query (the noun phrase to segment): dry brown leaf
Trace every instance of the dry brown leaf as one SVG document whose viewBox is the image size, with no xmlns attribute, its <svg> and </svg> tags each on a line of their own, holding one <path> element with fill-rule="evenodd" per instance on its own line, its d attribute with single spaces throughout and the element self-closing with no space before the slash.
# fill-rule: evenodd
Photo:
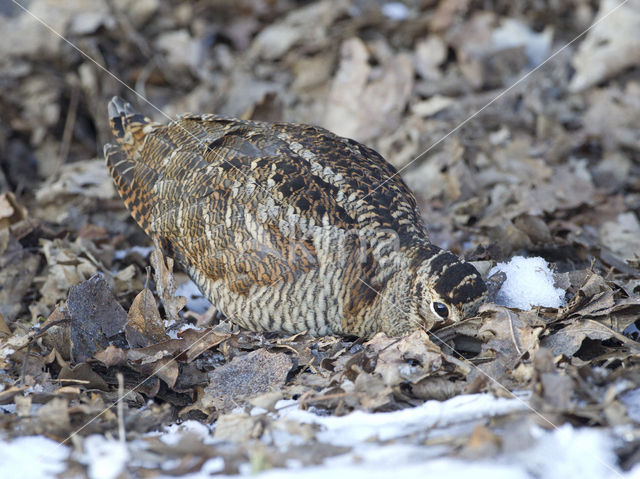
<svg viewBox="0 0 640 479">
<path fill-rule="evenodd" d="M 106 366 L 108 367 L 120 365 L 126 365 L 127 361 L 127 354 L 125 350 L 116 347 L 111 344 L 104 349 L 95 353 L 94 358 L 102 362 Z"/>
<path fill-rule="evenodd" d="M 41 434 L 48 434 L 62 438 L 65 438 L 71 431 L 72 426 L 70 416 L 68 411 L 69 407 L 68 400 L 57 397 L 52 399 L 41 407 L 35 414 L 36 418 L 35 427 L 36 431 Z"/>
<path fill-rule="evenodd" d="M 71 287 L 81 283 L 86 280 L 98 271 L 98 267 L 85 256 L 77 245 L 66 240 L 52 240 L 41 239 L 40 243 L 48 265 L 45 282 L 40 289 L 42 296 L 41 303 L 48 306 L 53 306 L 60 300 L 66 298 Z"/>
<path fill-rule="evenodd" d="M 31 287 L 40 264 L 40 257 L 28 251 L 16 240 L 12 237 L 10 237 L 4 250 L 0 255 L 0 314 L 10 323 L 23 311 L 22 300 L 27 292 Z"/>
<path fill-rule="evenodd" d="M 251 439 L 257 439 L 261 436 L 264 429 L 261 423 L 265 419 L 242 414 L 226 414 L 218 417 L 215 430 L 213 435 L 214 439 L 223 441 L 236 442 L 245 442 Z"/>
<path fill-rule="evenodd" d="M 0 311 L 0 336 L 9 336 L 11 333 L 11 331 L 3 317 L 2 313 Z"/>
<path fill-rule="evenodd" d="M 99 374 L 92 370 L 89 364 L 85 363 L 81 363 L 73 367 L 64 366 L 60 371 L 58 375 L 58 379 L 63 381 L 63 384 L 77 384 L 87 389 L 99 389 L 105 391 L 109 389 L 107 383 Z"/>
<path fill-rule="evenodd" d="M 474 459 L 485 458 L 493 456 L 499 452 L 502 446 L 502 441 L 500 436 L 495 434 L 482 424 L 478 424 L 474 428 L 465 449 L 462 453 L 463 457 L 470 459 Z"/>
<path fill-rule="evenodd" d="M 497 353 L 499 362 L 509 369 L 514 369 L 525 354 L 534 352 L 538 344 L 538 339 L 543 330 L 542 325 L 530 323 L 526 314 L 520 315 L 510 309 L 496 305 L 491 304 L 483 306 L 483 311 L 494 311 L 492 317 L 484 321 L 477 335 L 484 341 L 482 352 L 493 351 Z"/>
<path fill-rule="evenodd" d="M 0 392 L 0 405 L 9 404 L 13 403 L 15 397 L 23 392 L 28 386 L 10 386 Z"/>
<path fill-rule="evenodd" d="M 608 88 L 595 89 L 589 93 L 589 108 L 584 115 L 582 122 L 584 126 L 584 134 L 589 138 L 594 138 L 599 140 L 607 151 L 616 152 L 621 147 L 625 147 L 637 152 L 640 148 L 640 133 L 636 126 L 640 121 L 640 81 L 629 81 L 624 89 L 615 85 Z"/>
<path fill-rule="evenodd" d="M 166 333 L 164 325 L 157 307 L 155 299 L 152 293 L 148 288 L 144 288 L 136 297 L 131 305 L 128 314 L 127 325 L 125 329 L 128 344 L 132 348 L 145 347 L 151 344 L 160 342 L 170 339 Z"/>
<path fill-rule="evenodd" d="M 388 385 L 380 374 L 370 374 L 363 371 L 359 373 L 354 382 L 354 390 L 358 395 L 358 400 L 360 405 L 367 410 L 378 410 L 392 403 L 393 401 L 393 389 Z"/>
<path fill-rule="evenodd" d="M 149 376 L 153 375 L 163 380 L 169 388 L 173 388 L 175 385 L 180 373 L 179 367 L 176 361 L 172 358 L 163 358 L 153 363 L 153 367 L 151 370 L 144 364 L 138 367 L 139 372 Z"/>
<path fill-rule="evenodd" d="M 351 38 L 342 43 L 339 69 L 331 83 L 323 126 L 337 134 L 365 142 L 388 132 L 395 130 L 400 121 L 400 115 L 405 107 L 413 86 L 413 68 L 410 58 L 404 54 L 399 54 L 384 62 L 375 76 L 369 62 L 369 56 L 366 45 L 358 38 Z"/>
<path fill-rule="evenodd" d="M 63 165 L 60 169 L 59 174 L 53 176 L 40 188 L 36 191 L 36 198 L 40 204 L 44 204 L 55 201 L 60 198 L 69 195 L 79 195 L 107 199 L 112 198 L 115 194 L 115 189 L 111 178 L 107 170 L 104 166 L 104 161 L 100 159 L 80 161 Z M 68 216 L 68 211 L 62 210 L 60 214 L 64 217 Z"/>
<path fill-rule="evenodd" d="M 19 204 L 13 193 L 8 192 L 6 193 L 0 194 L 0 230 L 7 228 L 12 225 L 27 218 L 27 210 Z"/>
<path fill-rule="evenodd" d="M 585 338 L 602 341 L 609 339 L 615 339 L 621 342 L 634 351 L 640 351 L 640 345 L 621 334 L 604 325 L 597 321 L 588 319 L 579 319 L 557 332 L 541 340 L 541 345 L 552 350 L 554 355 L 564 354 L 567 357 L 572 357 L 580 348 Z"/>
<path fill-rule="evenodd" d="M 597 84 L 629 67 L 640 64 L 640 37 L 638 33 L 640 29 L 640 1 L 636 0 L 621 3 L 616 0 L 602 0 L 594 26 L 588 32 L 586 37 L 579 47 L 572 61 L 576 73 L 572 79 L 569 88 L 572 92 L 577 92 Z M 606 15 L 605 21 L 598 21 Z"/>
<path fill-rule="evenodd" d="M 640 222 L 633 212 L 629 212 L 618 215 L 615 222 L 606 222 L 600 227 L 599 236 L 601 243 L 622 259 L 629 260 L 640 258 Z"/>
<path fill-rule="evenodd" d="M 464 382 L 458 381 L 459 382 L 452 381 L 448 378 L 436 377 L 427 377 L 412 385 L 411 386 L 411 392 L 414 397 L 425 400 L 434 400 L 443 401 L 455 396 L 464 392 L 465 386 Z"/>
<path fill-rule="evenodd" d="M 418 330 L 407 336 L 399 338 L 388 338 L 383 333 L 378 334 L 365 344 L 369 348 L 378 354 L 374 372 L 380 375 L 386 386 L 395 386 L 406 381 L 416 383 L 425 377 L 439 370 L 442 364 L 442 354 L 440 350 L 430 339 L 427 333 L 422 330 Z"/>
<path fill-rule="evenodd" d="M 259 56 L 271 61 L 278 59 L 295 46 L 303 42 L 308 46 L 312 45 L 318 50 L 325 46 L 329 38 L 327 29 L 333 22 L 336 17 L 347 13 L 350 4 L 343 0 L 325 0 L 312 3 L 301 8 L 291 11 L 285 18 L 266 27 L 257 35 L 251 46 L 250 55 Z"/>
<path fill-rule="evenodd" d="M 259 349 L 248 354 L 236 357 L 230 362 L 214 370 L 210 377 L 210 383 L 205 389 L 206 396 L 201 402 L 208 407 L 223 410 L 229 410 L 255 396 L 272 391 L 276 391 L 283 387 L 288 374 L 294 364 L 286 354 L 280 353 L 270 353 L 264 349 Z"/>
<path fill-rule="evenodd" d="M 439 67 L 446 60 L 447 50 L 447 46 L 439 35 L 431 35 L 426 38 L 418 42 L 415 47 L 414 55 L 415 71 L 426 80 L 431 81 L 436 81 L 442 78 L 442 74 Z"/>
<path fill-rule="evenodd" d="M 71 330 L 70 335 L 72 346 L 71 352 L 73 360 L 77 362 L 83 362 L 92 357 L 97 352 L 107 347 L 115 337 L 124 331 L 127 319 L 126 312 L 115 299 L 111 290 L 102 273 L 97 273 L 88 280 L 70 289 L 67 305 L 71 319 Z"/>
<path fill-rule="evenodd" d="M 194 360 L 207 350 L 221 343 L 231 337 L 231 333 L 224 333 L 216 331 L 212 329 L 199 330 L 191 329 L 187 329 L 177 334 L 189 345 L 186 351 L 186 362 L 189 363 Z"/>
</svg>

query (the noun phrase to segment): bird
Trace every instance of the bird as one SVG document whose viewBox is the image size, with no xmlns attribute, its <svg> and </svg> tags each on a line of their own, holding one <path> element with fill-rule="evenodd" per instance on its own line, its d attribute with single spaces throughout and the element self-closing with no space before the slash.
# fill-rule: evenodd
<svg viewBox="0 0 640 479">
<path fill-rule="evenodd" d="M 258 332 L 369 337 L 381 332 L 393 338 L 421 329 L 427 331 L 474 316 L 487 295 L 487 287 L 474 265 L 431 243 L 415 198 L 393 166 L 374 150 L 354 140 L 341 137 L 321 127 L 296 123 L 251 121 L 213 114 L 186 113 L 167 123 L 156 123 L 116 96 L 108 104 L 109 123 L 116 141 L 104 146 L 106 164 L 118 192 L 136 223 L 176 261 L 217 309 L 238 326 Z"/>
</svg>

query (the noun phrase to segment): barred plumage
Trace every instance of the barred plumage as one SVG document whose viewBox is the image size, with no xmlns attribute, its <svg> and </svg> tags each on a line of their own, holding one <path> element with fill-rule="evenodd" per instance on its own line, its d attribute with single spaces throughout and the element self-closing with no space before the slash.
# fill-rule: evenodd
<svg viewBox="0 0 640 479">
<path fill-rule="evenodd" d="M 430 328 L 436 323 L 459 320 L 475 313 L 487 290 L 476 268 L 430 243 L 414 198 L 393 167 L 370 148 L 315 126 L 247 121 L 210 114 L 187 114 L 166 125 L 153 123 L 116 97 L 109 104 L 110 122 L 118 144 L 105 145 L 106 162 L 118 190 L 135 220 L 149 234 L 162 242 L 215 306 L 235 323 L 253 330 L 370 336 L 382 330 L 390 335 L 401 335 L 419 327 Z"/>
</svg>

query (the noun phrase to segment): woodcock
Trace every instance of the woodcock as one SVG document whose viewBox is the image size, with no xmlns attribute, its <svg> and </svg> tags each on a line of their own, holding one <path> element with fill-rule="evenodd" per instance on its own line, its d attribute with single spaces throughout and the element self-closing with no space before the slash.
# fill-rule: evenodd
<svg viewBox="0 0 640 479">
<path fill-rule="evenodd" d="M 119 192 L 136 222 L 174 257 L 213 304 L 233 322 L 254 331 L 307 332 L 315 335 L 336 334 L 368 337 L 380 331 L 393 336 L 457 321 L 474 314 L 486 295 L 486 287 L 475 267 L 454 255 L 431 244 L 414 197 L 393 167 L 371 148 L 318 127 L 298 124 L 247 121 L 210 114 L 187 114 L 163 126 L 134 111 L 131 106 L 115 96 L 109 104 L 110 123 L 118 144 L 105 145 L 106 163 Z"/>
</svg>

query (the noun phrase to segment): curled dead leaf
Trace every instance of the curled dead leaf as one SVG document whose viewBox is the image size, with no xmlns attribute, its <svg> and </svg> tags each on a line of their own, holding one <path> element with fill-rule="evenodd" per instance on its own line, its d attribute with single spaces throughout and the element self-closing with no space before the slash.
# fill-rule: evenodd
<svg viewBox="0 0 640 479">
<path fill-rule="evenodd" d="M 148 288 L 144 288 L 135 298 L 130 307 L 127 317 L 127 325 L 125 329 L 125 333 L 130 347 L 133 348 L 149 346 L 151 344 L 161 342 L 169 339 L 168 335 L 166 334 L 164 324 L 160 316 L 153 293 Z"/>
</svg>

